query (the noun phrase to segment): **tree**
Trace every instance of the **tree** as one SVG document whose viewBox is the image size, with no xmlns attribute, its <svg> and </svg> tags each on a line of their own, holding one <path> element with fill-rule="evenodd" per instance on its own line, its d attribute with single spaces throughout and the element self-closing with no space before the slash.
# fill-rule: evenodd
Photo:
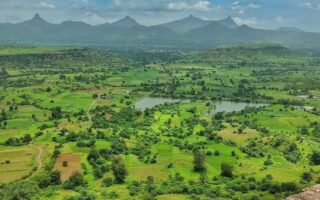
<svg viewBox="0 0 320 200">
<path fill-rule="evenodd" d="M 115 178 L 115 182 L 118 183 L 124 183 L 125 179 L 127 175 L 127 171 L 125 167 L 125 164 L 123 160 L 120 156 L 115 156 L 112 163 L 112 168 L 113 174 Z"/>
<path fill-rule="evenodd" d="M 55 107 L 57 108 L 53 108 L 52 111 L 51 115 L 53 119 L 61 119 L 62 117 L 62 111 L 60 107 Z"/>
<path fill-rule="evenodd" d="M 224 113 L 223 112 L 219 112 L 214 115 L 214 119 L 219 120 L 223 120 L 224 118 Z"/>
<path fill-rule="evenodd" d="M 78 195 L 66 198 L 66 200 L 96 200 L 96 195 L 93 193 L 83 190 L 79 192 L 80 194 Z"/>
<path fill-rule="evenodd" d="M 303 125 L 300 129 L 300 133 L 304 135 L 307 135 L 309 131 L 308 132 L 308 127 L 304 126 Z"/>
<path fill-rule="evenodd" d="M 226 162 L 222 163 L 220 167 L 221 169 L 221 176 L 229 177 L 233 177 L 233 166 L 228 163 L 224 163 Z"/>
<path fill-rule="evenodd" d="M 11 184 L 7 185 L 1 189 L 0 190 L 0 199 L 9 200 L 29 200 L 34 199 L 36 194 L 39 192 L 39 188 L 37 184 L 35 182 L 27 181 L 24 181 L 20 182 L 15 182 Z"/>
<path fill-rule="evenodd" d="M 285 183 L 281 183 L 281 190 L 282 192 L 286 192 L 291 191 L 289 192 L 294 192 L 298 190 L 298 185 L 297 187 L 296 183 L 292 182 L 283 182 Z"/>
<path fill-rule="evenodd" d="M 303 183 L 310 183 L 312 180 L 312 176 L 310 172 L 303 172 L 301 176 L 301 180 L 299 180 Z"/>
<path fill-rule="evenodd" d="M 100 154 L 98 150 L 94 149 L 91 149 L 87 157 L 87 160 L 90 162 L 98 160 L 100 158 Z"/>
<path fill-rule="evenodd" d="M 91 96 L 95 99 L 96 99 L 100 96 L 98 94 L 94 94 Z"/>
<path fill-rule="evenodd" d="M 79 186 L 84 186 L 86 183 L 82 174 L 76 171 L 74 172 L 73 172 L 71 176 L 69 178 L 64 184 L 64 188 L 67 189 L 73 189 Z"/>
<path fill-rule="evenodd" d="M 67 167 L 68 165 L 68 161 L 63 161 L 62 164 L 63 167 Z"/>
<path fill-rule="evenodd" d="M 9 138 L 5 141 L 5 145 L 12 146 L 16 146 L 20 145 L 20 140 L 18 138 L 12 137 L 13 138 Z"/>
<path fill-rule="evenodd" d="M 61 172 L 56 170 L 51 172 L 50 173 L 50 181 L 51 185 L 59 185 L 61 182 Z"/>
<path fill-rule="evenodd" d="M 113 179 L 110 177 L 106 177 L 108 178 L 104 178 L 102 181 L 102 187 L 108 187 L 112 185 L 113 183 Z"/>
<path fill-rule="evenodd" d="M 27 134 L 25 135 L 21 138 L 22 142 L 22 143 L 27 144 L 29 144 L 32 140 L 32 138 L 30 134 Z"/>
<path fill-rule="evenodd" d="M 194 170 L 197 172 L 202 172 L 206 170 L 205 165 L 205 155 L 206 155 L 204 151 L 202 150 L 196 150 L 196 152 L 195 150 L 193 154 L 194 156 Z"/>
<path fill-rule="evenodd" d="M 311 164 L 316 165 L 320 165 L 320 152 L 316 151 L 313 151 L 313 152 L 310 157 L 310 160 Z"/>
<path fill-rule="evenodd" d="M 39 176 L 37 176 L 37 182 L 39 187 L 41 188 L 45 188 L 51 185 L 59 185 L 61 182 L 61 173 L 58 171 L 53 171 L 49 173 L 47 172 L 45 172 Z"/>
</svg>

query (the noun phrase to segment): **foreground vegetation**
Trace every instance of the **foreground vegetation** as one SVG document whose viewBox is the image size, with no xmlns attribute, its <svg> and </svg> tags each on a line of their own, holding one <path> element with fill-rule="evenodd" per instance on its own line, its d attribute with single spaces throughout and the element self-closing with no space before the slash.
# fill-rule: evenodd
<svg viewBox="0 0 320 200">
<path fill-rule="evenodd" d="M 110 52 L 96 49 L 14 47 L 4 46 L 0 48 L 0 185 L 0 199 L 193 199 L 279 199 L 298 192 L 303 188 L 320 182 L 320 148 L 319 144 L 320 128 L 320 59 L 315 55 L 293 51 L 277 45 L 260 45 L 256 46 L 225 47 L 199 52 L 160 51 Z"/>
</svg>

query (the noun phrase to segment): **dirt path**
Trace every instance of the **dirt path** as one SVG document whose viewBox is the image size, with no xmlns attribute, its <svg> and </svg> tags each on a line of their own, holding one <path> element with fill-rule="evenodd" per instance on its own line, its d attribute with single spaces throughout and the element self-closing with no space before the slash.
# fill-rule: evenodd
<svg viewBox="0 0 320 200">
<path fill-rule="evenodd" d="M 90 113 L 90 111 L 94 106 L 96 104 L 96 100 L 92 101 L 92 102 L 88 109 L 86 113 L 90 122 L 92 121 L 92 117 Z"/>
<path fill-rule="evenodd" d="M 37 174 L 41 169 L 43 165 L 42 158 L 43 160 L 43 148 L 40 146 L 35 145 L 33 144 L 29 144 L 29 146 L 37 150 L 37 154 L 35 158 L 35 159 L 37 166 L 37 170 L 32 173 L 32 175 L 31 175 L 27 178 L 24 180 L 28 180 Z"/>
</svg>

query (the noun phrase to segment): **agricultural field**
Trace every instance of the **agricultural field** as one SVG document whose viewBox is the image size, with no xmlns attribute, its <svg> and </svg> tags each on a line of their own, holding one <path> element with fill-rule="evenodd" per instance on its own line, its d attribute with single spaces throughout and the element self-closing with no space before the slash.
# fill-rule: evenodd
<svg viewBox="0 0 320 200">
<path fill-rule="evenodd" d="M 282 199 L 320 182 L 320 56 L 289 49 L 276 45 L 259 45 L 255 46 L 233 46 L 193 52 L 185 51 L 171 53 L 170 60 L 162 50 L 156 55 L 144 51 L 128 57 L 128 52 L 89 48 L 0 46 L 0 199 L 17 199 L 16 195 L 25 199 L 67 200 L 82 199 L 160 199 L 177 200 L 198 199 L 271 200 Z"/>
<path fill-rule="evenodd" d="M 0 173 L 1 177 L 1 184 L 9 183 L 18 180 L 22 178 L 26 178 L 27 177 L 34 172 L 36 168 L 36 164 L 34 161 L 37 152 L 34 148 L 27 146 L 23 146 L 19 147 L 1 147 L 0 150 L 0 161 L 1 169 Z"/>
</svg>

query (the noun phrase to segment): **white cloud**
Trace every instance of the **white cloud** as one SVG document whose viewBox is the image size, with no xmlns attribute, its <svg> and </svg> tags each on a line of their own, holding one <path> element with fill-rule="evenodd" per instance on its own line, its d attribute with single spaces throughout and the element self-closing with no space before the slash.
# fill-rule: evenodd
<svg viewBox="0 0 320 200">
<path fill-rule="evenodd" d="M 278 16 L 274 18 L 276 22 L 277 21 L 278 23 L 282 23 L 286 21 L 286 19 L 281 16 Z"/>
<path fill-rule="evenodd" d="M 167 5 L 167 8 L 170 10 L 178 11 L 183 10 L 192 10 L 203 11 L 207 11 L 211 10 L 210 5 L 212 4 L 208 1 L 205 1 L 201 0 L 194 3 L 180 2 L 172 2 Z"/>
<path fill-rule="evenodd" d="M 240 6 L 242 5 L 235 4 L 237 5 L 233 5 L 231 8 L 232 10 L 239 13 L 240 14 L 244 14 L 245 10 L 244 7 Z"/>
<path fill-rule="evenodd" d="M 258 9 L 261 8 L 261 5 L 257 4 L 250 3 L 249 5 L 248 3 L 248 8 L 254 9 Z"/>
<path fill-rule="evenodd" d="M 45 2 L 40 2 L 39 6 L 37 6 L 41 9 L 45 9 L 52 10 L 56 8 L 56 6 L 54 4 Z"/>
<path fill-rule="evenodd" d="M 231 4 L 234 6 L 235 6 L 239 4 L 239 1 L 236 1 Z"/>
<path fill-rule="evenodd" d="M 249 3 L 251 4 L 244 5 L 240 4 L 240 2 L 238 1 L 236 1 L 232 3 L 231 8 L 231 9 L 239 14 L 244 14 L 247 10 L 252 9 L 257 9 L 261 8 L 261 5 L 257 4 Z"/>
<path fill-rule="evenodd" d="M 303 7 L 307 8 L 312 9 L 312 4 L 309 2 L 305 2 L 298 4 L 302 7 Z"/>
<path fill-rule="evenodd" d="M 97 24 L 101 24 L 106 22 L 106 19 L 100 16 L 96 13 L 90 12 L 86 12 L 85 15 L 85 19 L 83 20 L 87 23 L 95 25 Z"/>
<path fill-rule="evenodd" d="M 251 25 L 256 25 L 257 23 L 257 22 L 256 18 L 246 18 L 246 19 L 238 17 L 234 17 L 233 20 L 239 25 L 244 25 L 242 24 Z"/>
<path fill-rule="evenodd" d="M 209 11 L 213 9 L 214 7 L 210 1 L 208 0 L 112 0 L 110 5 L 109 3 L 109 8 L 114 11 L 138 11 L 142 12 L 157 11 L 184 11 L 188 10 L 199 11 Z"/>
<path fill-rule="evenodd" d="M 320 3 L 318 4 L 308 2 L 305 2 L 301 3 L 298 5 L 304 8 L 316 10 L 320 10 Z"/>
</svg>

